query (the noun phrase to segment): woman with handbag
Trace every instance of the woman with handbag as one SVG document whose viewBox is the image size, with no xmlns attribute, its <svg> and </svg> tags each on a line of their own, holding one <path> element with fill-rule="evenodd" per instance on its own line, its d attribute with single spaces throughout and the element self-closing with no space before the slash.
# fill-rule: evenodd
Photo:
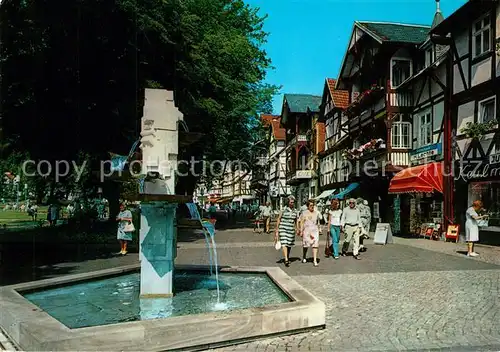
<svg viewBox="0 0 500 352">
<path fill-rule="evenodd" d="M 135 230 L 135 228 L 132 222 L 132 215 L 131 211 L 126 209 L 125 204 L 121 203 L 120 206 L 120 212 L 117 217 L 118 225 L 117 238 L 121 245 L 121 251 L 118 253 L 122 255 L 127 255 L 127 246 L 129 241 L 132 241 L 132 235 Z"/>
<path fill-rule="evenodd" d="M 487 216 L 478 214 L 481 210 L 483 206 L 482 202 L 479 199 L 473 202 L 471 207 L 467 209 L 466 214 L 465 231 L 466 229 L 466 242 L 468 243 L 468 247 L 467 256 L 471 257 L 475 257 L 479 255 L 474 251 L 474 243 L 479 241 L 479 231 L 478 220 L 481 220 L 487 218 Z"/>
</svg>

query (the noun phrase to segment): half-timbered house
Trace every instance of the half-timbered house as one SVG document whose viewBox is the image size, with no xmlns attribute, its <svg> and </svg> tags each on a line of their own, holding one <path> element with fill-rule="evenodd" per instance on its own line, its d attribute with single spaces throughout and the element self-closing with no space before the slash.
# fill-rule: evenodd
<svg viewBox="0 0 500 352">
<path fill-rule="evenodd" d="M 268 186 L 267 190 L 268 198 L 271 201 L 273 209 L 281 209 L 286 203 L 286 198 L 290 193 L 290 187 L 286 183 L 286 168 L 285 137 L 286 130 L 280 125 L 281 116 L 277 115 L 265 115 L 266 117 L 270 117 L 268 122 L 265 123 L 268 131 L 269 148 L 267 152 L 266 168 L 267 172 L 267 181 Z M 264 114 L 262 118 L 264 122 Z"/>
<path fill-rule="evenodd" d="M 361 196 L 373 204 L 374 217 L 387 221 L 392 217 L 392 196 L 388 195 L 389 181 L 395 173 L 409 166 L 409 151 L 412 147 L 411 135 L 413 96 L 411 91 L 397 92 L 397 88 L 415 73 L 416 69 L 413 59 L 418 52 L 418 46 L 426 40 L 431 26 L 373 22 L 355 22 L 349 43 L 342 63 L 336 89 L 349 90 L 351 102 L 345 112 L 348 117 L 349 133 L 353 141 L 350 147 L 344 151 L 344 156 L 350 163 L 351 172 L 348 181 L 352 183 L 338 197 L 345 197 L 350 190 L 352 195 Z"/>
<path fill-rule="evenodd" d="M 291 192 L 297 199 L 298 204 L 302 204 L 309 199 L 315 196 L 316 190 L 314 185 L 315 171 L 315 164 L 314 151 L 311 147 L 311 132 L 315 117 L 319 112 L 319 107 L 321 103 L 321 96 L 302 94 L 285 94 L 284 97 L 281 119 L 281 124 L 286 130 L 286 148 L 285 150 L 287 163 L 286 174 L 287 184 L 291 186 Z"/>
<path fill-rule="evenodd" d="M 449 155 L 454 161 L 454 178 L 449 186 L 447 204 L 451 208 L 449 221 L 464 225 L 466 208 L 476 199 L 480 199 L 490 215 L 488 226 L 482 229 L 480 239 L 497 237 L 500 230 L 500 132 L 498 128 L 500 80 L 500 53 L 499 49 L 500 31 L 500 6 L 498 0 L 488 1 L 470 0 L 432 30 L 433 41 L 449 47 L 449 84 L 452 89 L 449 98 L 450 111 L 449 130 Z"/>
<path fill-rule="evenodd" d="M 349 143 L 349 138 L 347 120 L 347 115 L 343 112 L 349 104 L 349 92 L 344 90 L 335 90 L 336 80 L 327 78 L 325 82 L 320 110 L 320 116 L 319 120 L 325 124 L 325 134 L 324 151 L 320 154 L 319 185 L 320 193 L 317 199 L 328 199 L 336 190 L 347 187 L 348 177 L 347 168 L 343 168 L 344 166 L 342 153 Z"/>
<path fill-rule="evenodd" d="M 446 63 L 448 50 L 446 46 L 432 43 L 430 33 L 425 41 L 419 45 L 417 50 L 412 58 L 412 65 L 416 68 L 414 74 L 396 89 L 395 96 L 407 94 L 412 96 L 412 105 L 409 119 L 395 115 L 391 127 L 391 142 L 392 148 L 405 144 L 405 140 L 410 136 L 409 167 L 394 176 L 390 184 L 389 193 L 395 195 L 393 199 L 393 208 L 395 215 L 393 222 L 393 231 L 407 233 L 425 233 L 428 228 L 442 228 L 444 196 L 442 171 L 444 128 L 445 97 L 447 88 L 446 71 Z M 437 0 L 434 18 L 431 29 L 439 25 L 444 19 Z M 435 181 L 435 187 L 428 187 L 429 178 Z"/>
</svg>

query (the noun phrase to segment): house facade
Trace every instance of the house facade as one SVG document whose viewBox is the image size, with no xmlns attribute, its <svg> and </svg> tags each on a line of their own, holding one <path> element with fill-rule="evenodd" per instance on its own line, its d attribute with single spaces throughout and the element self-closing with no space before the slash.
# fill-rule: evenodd
<svg viewBox="0 0 500 352">
<path fill-rule="evenodd" d="M 314 141 L 312 137 L 312 130 L 316 127 L 312 126 L 318 117 L 321 100 L 320 96 L 301 94 L 285 94 L 284 97 L 281 118 L 281 126 L 286 129 L 285 140 L 286 174 L 286 182 L 290 187 L 290 193 L 296 197 L 298 204 L 302 204 L 309 199 L 316 197 L 317 187 L 317 179 L 315 175 L 317 159 L 314 154 Z"/>
<path fill-rule="evenodd" d="M 319 179 L 319 185 L 320 193 L 317 198 L 325 201 L 338 190 L 347 187 L 348 183 L 348 170 L 345 166 L 343 154 L 343 150 L 347 148 L 350 142 L 348 126 L 348 119 L 345 110 L 348 106 L 350 97 L 348 91 L 339 90 L 335 90 L 336 80 L 327 78 L 324 85 L 321 108 L 320 109 L 320 121 L 325 124 L 325 138 L 323 150 L 320 154 Z"/>
<path fill-rule="evenodd" d="M 350 103 L 343 113 L 347 116 L 349 147 L 342 152 L 348 169 L 347 187 L 338 194 L 339 199 L 349 196 L 361 196 L 369 201 L 372 208 L 373 217 L 385 222 L 394 221 L 393 196 L 388 194 L 389 182 L 396 173 L 410 165 L 409 153 L 413 146 L 411 128 L 412 124 L 413 94 L 410 90 L 398 91 L 398 87 L 416 73 L 414 59 L 419 53 L 418 46 L 425 42 L 429 34 L 430 26 L 409 25 L 396 23 L 362 22 L 355 22 L 349 43 L 335 88 L 348 91 L 350 96 Z"/>
<path fill-rule="evenodd" d="M 490 215 L 488 226 L 483 228 L 481 238 L 487 233 L 492 234 L 500 232 L 500 132 L 498 128 L 498 103 L 500 87 L 500 53 L 498 49 L 500 38 L 500 8 L 499 1 L 485 1 L 470 0 L 432 30 L 433 40 L 448 47 L 449 77 L 450 94 L 449 99 L 450 110 L 449 129 L 449 153 L 453 168 L 454 176 L 444 193 L 448 195 L 447 203 L 449 208 L 450 223 L 464 225 L 466 210 L 474 200 L 481 200 Z"/>
<path fill-rule="evenodd" d="M 286 204 L 286 198 L 291 194 L 290 187 L 286 182 L 286 155 L 285 151 L 286 135 L 286 130 L 281 125 L 281 116 L 275 115 L 261 116 L 264 126 L 267 126 L 268 132 L 269 147 L 266 158 L 267 182 L 268 187 L 267 192 L 268 197 L 267 200 L 271 202 L 273 209 L 282 209 Z M 263 122 L 267 118 L 268 122 Z"/>
</svg>

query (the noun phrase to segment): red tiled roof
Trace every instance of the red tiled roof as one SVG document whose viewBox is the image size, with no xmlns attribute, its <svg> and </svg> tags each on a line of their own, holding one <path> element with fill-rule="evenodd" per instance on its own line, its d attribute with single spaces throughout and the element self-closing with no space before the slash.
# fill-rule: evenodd
<svg viewBox="0 0 500 352">
<path fill-rule="evenodd" d="M 261 119 L 264 126 L 265 127 L 271 127 L 273 135 L 276 140 L 285 140 L 286 132 L 285 128 L 282 128 L 280 125 L 281 116 L 277 115 L 263 114 L 261 114 Z"/>
<path fill-rule="evenodd" d="M 278 116 L 272 120 L 272 129 L 273 135 L 276 140 L 285 140 L 286 134 L 286 129 L 281 127 L 280 124 L 281 117 Z"/>
<path fill-rule="evenodd" d="M 349 95 L 348 91 L 344 90 L 337 90 L 335 89 L 336 81 L 335 79 L 327 78 L 327 82 L 330 93 L 333 101 L 336 107 L 344 109 L 348 107 L 349 103 Z"/>
<path fill-rule="evenodd" d="M 267 114 L 261 114 L 261 119 L 264 126 L 265 127 L 271 126 L 270 125 L 274 118 L 279 117 L 279 116 Z"/>
</svg>

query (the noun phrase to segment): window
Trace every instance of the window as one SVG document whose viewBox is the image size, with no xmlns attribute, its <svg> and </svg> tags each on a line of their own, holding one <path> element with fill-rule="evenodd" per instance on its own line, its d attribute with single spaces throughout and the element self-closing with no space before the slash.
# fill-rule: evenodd
<svg viewBox="0 0 500 352">
<path fill-rule="evenodd" d="M 398 86 L 411 76 L 412 72 L 412 64 L 410 59 L 403 58 L 391 59 L 391 83 L 393 88 Z"/>
<path fill-rule="evenodd" d="M 492 98 L 489 98 L 479 102 L 479 111 L 478 122 L 483 123 L 487 123 L 487 122 L 496 120 L 496 98 L 494 97 L 490 97 Z"/>
<path fill-rule="evenodd" d="M 420 121 L 419 146 L 423 146 L 428 145 L 433 143 L 432 133 L 432 121 L 431 114 L 432 113 L 428 112 L 420 116 L 419 123 Z"/>
<path fill-rule="evenodd" d="M 411 123 L 407 122 L 396 122 L 393 123 L 391 132 L 392 134 L 391 144 L 392 148 L 409 149 L 411 148 Z"/>
<path fill-rule="evenodd" d="M 490 20 L 489 13 L 474 23 L 473 28 L 473 48 L 474 58 L 482 54 L 491 50 L 491 37 Z"/>
</svg>

